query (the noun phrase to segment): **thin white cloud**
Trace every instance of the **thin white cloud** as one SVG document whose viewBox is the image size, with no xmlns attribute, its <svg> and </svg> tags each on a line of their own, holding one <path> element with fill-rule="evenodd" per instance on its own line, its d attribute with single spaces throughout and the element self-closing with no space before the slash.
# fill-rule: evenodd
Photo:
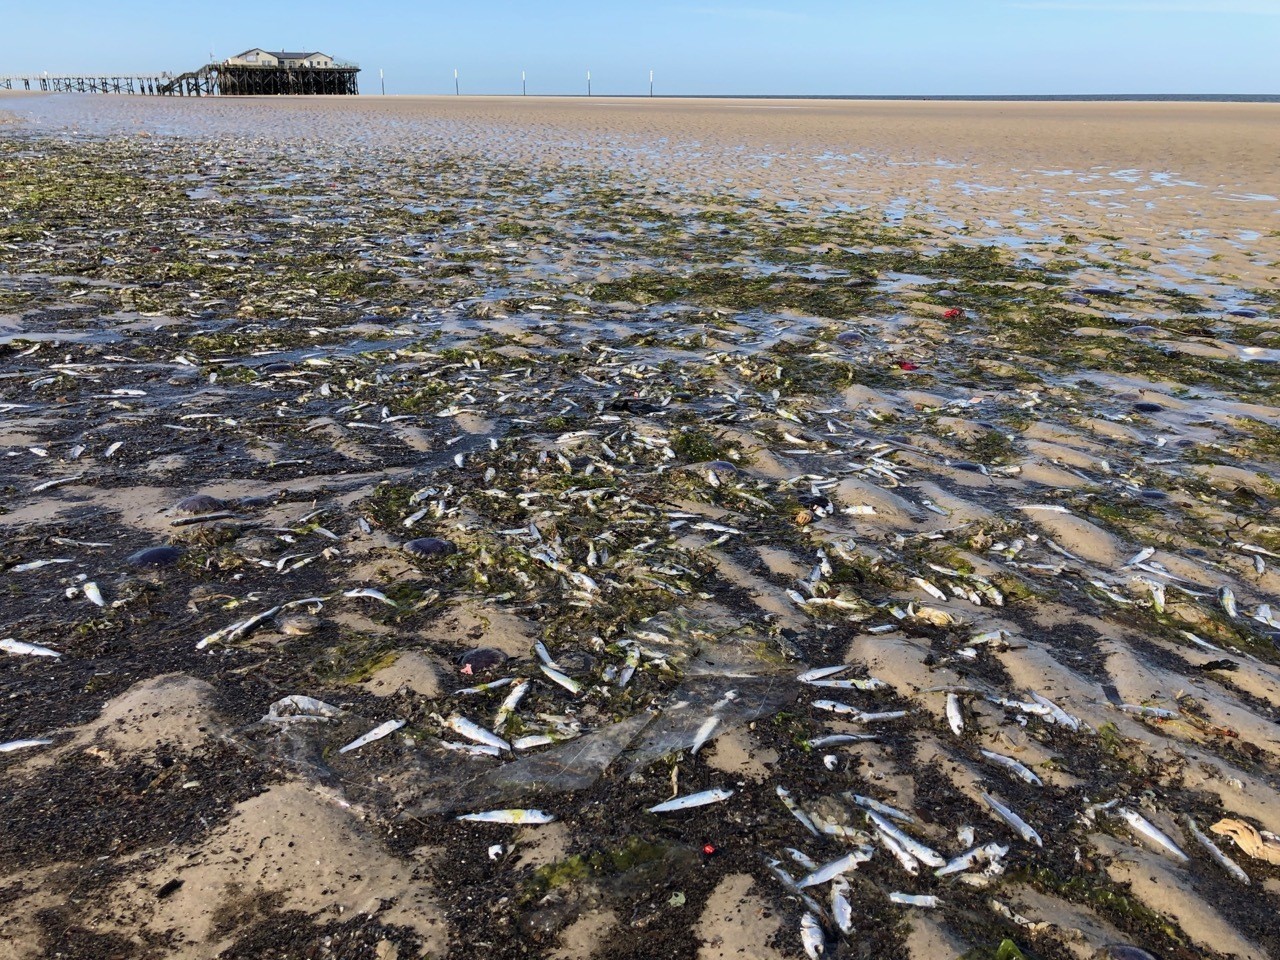
<svg viewBox="0 0 1280 960">
<path fill-rule="evenodd" d="M 1280 0 L 1015 0 L 1007 5 L 1018 9 L 1067 11 L 1164 14 L 1190 13 L 1199 14 L 1222 14 L 1272 16 L 1280 16 Z"/>
</svg>

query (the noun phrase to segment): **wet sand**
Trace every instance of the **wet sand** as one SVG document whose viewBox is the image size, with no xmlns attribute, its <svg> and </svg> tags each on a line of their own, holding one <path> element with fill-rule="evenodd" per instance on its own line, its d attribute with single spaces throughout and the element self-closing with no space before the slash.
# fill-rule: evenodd
<svg viewBox="0 0 1280 960">
<path fill-rule="evenodd" d="M 1 754 L 0 957 L 469 957 L 803 957 L 802 918 L 810 914 L 830 956 L 1094 958 L 1273 957 L 1280 870 L 1280 665 L 1278 503 L 1280 106 L 1263 104 L 934 103 L 377 97 L 303 101 L 4 96 L 0 109 L 0 619 Z M 865 847 L 844 888 L 856 933 L 842 930 L 838 883 L 795 887 L 810 870 Z M 513 808 L 550 823 L 474 823 L 457 816 Z M 648 808 L 707 790 L 729 799 L 664 814 Z"/>
</svg>

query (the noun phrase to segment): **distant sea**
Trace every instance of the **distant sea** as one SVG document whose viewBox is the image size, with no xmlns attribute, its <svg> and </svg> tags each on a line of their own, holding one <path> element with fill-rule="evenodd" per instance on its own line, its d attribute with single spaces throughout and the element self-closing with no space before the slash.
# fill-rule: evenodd
<svg viewBox="0 0 1280 960">
<path fill-rule="evenodd" d="M 1059 102 L 1119 101 L 1132 102 L 1231 102 L 1280 103 L 1280 94 L 1078 94 L 1040 95 L 785 95 L 700 95 L 664 94 L 660 96 L 671 98 L 710 99 L 848 100 L 935 101 L 1004 101 Z"/>
<path fill-rule="evenodd" d="M 965 95 L 961 93 L 941 93 L 935 96 L 910 96 L 899 93 L 884 93 L 878 96 L 846 93 L 833 93 L 829 96 L 817 95 L 798 96 L 793 93 L 659 93 L 663 97 L 673 100 L 1006 100 L 1083 102 L 1096 100 L 1141 102 L 1158 101 L 1168 104 L 1280 104 L 1280 93 L 992 93 L 988 95 Z M 643 92 L 629 96 L 645 96 Z"/>
</svg>

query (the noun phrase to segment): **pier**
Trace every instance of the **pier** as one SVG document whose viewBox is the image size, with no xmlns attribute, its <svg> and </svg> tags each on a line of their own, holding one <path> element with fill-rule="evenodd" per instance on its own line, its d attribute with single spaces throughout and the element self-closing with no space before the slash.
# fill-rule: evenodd
<svg viewBox="0 0 1280 960">
<path fill-rule="evenodd" d="M 118 76 L 70 75 L 18 75 L 0 76 L 0 89 L 68 93 L 96 93 L 165 96 L 349 95 L 358 95 L 357 75 L 360 68 L 354 64 L 342 63 L 321 67 L 292 67 L 215 63 L 178 75 L 166 73 Z"/>
</svg>

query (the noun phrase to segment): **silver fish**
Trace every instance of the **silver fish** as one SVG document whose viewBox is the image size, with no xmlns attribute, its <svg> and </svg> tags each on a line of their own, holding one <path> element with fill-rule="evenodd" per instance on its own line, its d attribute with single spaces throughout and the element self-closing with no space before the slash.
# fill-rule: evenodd
<svg viewBox="0 0 1280 960">
<path fill-rule="evenodd" d="M 85 596 L 91 602 L 100 607 L 105 607 L 105 602 L 97 583 L 90 581 L 85 583 L 82 589 Z"/>
<path fill-rule="evenodd" d="M 648 809 L 649 813 L 661 813 L 678 811 L 724 801 L 734 794 L 733 790 L 717 788 L 698 793 L 673 798 Z"/>
<path fill-rule="evenodd" d="M 826 940 L 819 919 L 810 911 L 801 918 L 801 932 L 802 944 L 806 954 L 811 960 L 818 960 L 826 953 Z"/>
<path fill-rule="evenodd" d="M 844 797 L 865 808 L 905 823 L 913 824 L 917 821 L 913 816 L 903 811 L 870 797 L 851 793 L 845 793 Z"/>
<path fill-rule="evenodd" d="M 555 816 L 540 810 L 532 809 L 505 809 L 456 816 L 458 821 L 512 824 L 547 824 L 555 821 Z"/>
<path fill-rule="evenodd" d="M 1235 861 L 1230 858 L 1206 835 L 1200 830 L 1194 820 L 1189 816 L 1184 816 L 1184 823 L 1192 837 L 1207 850 L 1213 859 L 1238 881 L 1247 885 L 1251 882 L 1249 876 Z"/>
<path fill-rule="evenodd" d="M 801 741 L 801 745 L 812 749 L 816 749 L 828 746 L 834 746 L 876 740 L 876 736 L 868 734 L 834 734 Z"/>
<path fill-rule="evenodd" d="M 886 682 L 873 677 L 868 678 L 838 679 L 833 680 L 825 679 L 806 681 L 808 685 L 817 687 L 835 689 L 853 689 L 865 691 L 872 691 L 886 688 L 888 684 Z"/>
<path fill-rule="evenodd" d="M 851 934 L 854 929 L 850 896 L 852 890 L 847 880 L 841 876 L 834 879 L 831 886 L 831 905 L 833 918 L 838 928 L 846 935 Z"/>
<path fill-rule="evenodd" d="M 344 753 L 356 750 L 370 743 L 378 740 L 390 734 L 403 727 L 407 721 L 401 720 L 389 720 L 378 726 L 339 749 L 338 753 Z"/>
<path fill-rule="evenodd" d="M 820 680 L 851 669 L 851 665 L 845 664 L 840 664 L 824 667 L 814 668 L 804 672 L 797 676 L 797 681 L 804 683 L 811 683 L 816 680 Z"/>
<path fill-rule="evenodd" d="M 1043 843 L 1037 832 L 1020 817 L 989 794 L 984 792 L 981 795 L 994 812 L 1021 836 L 1025 841 L 1034 843 L 1038 846 L 1043 847 Z"/>
<path fill-rule="evenodd" d="M 779 785 L 776 789 L 776 793 L 786 807 L 804 827 L 816 836 L 821 834 L 811 818 L 799 806 L 791 797 L 789 791 Z"/>
<path fill-rule="evenodd" d="M 1174 841 L 1135 811 L 1126 807 L 1121 807 L 1116 809 L 1116 814 L 1123 819 L 1132 831 L 1156 847 L 1164 851 L 1180 862 L 1189 862 L 1189 857 Z"/>
<path fill-rule="evenodd" d="M 550 679 L 574 695 L 580 694 L 582 689 L 582 685 L 563 673 L 545 664 L 541 664 L 540 666 L 543 673 Z"/>
<path fill-rule="evenodd" d="M 964 720 L 959 697 L 954 693 L 948 693 L 946 703 L 946 714 L 949 725 L 954 734 L 958 736 L 962 734 L 964 729 Z"/>
<path fill-rule="evenodd" d="M 857 868 L 859 864 L 867 862 L 872 858 L 874 851 L 868 847 L 861 847 L 846 855 L 819 867 L 797 882 L 800 889 L 824 883 Z"/>
<path fill-rule="evenodd" d="M 26 655 L 56 658 L 61 658 L 62 654 L 47 647 L 16 640 L 12 638 L 0 639 L 0 651 L 17 655 Z"/>
<path fill-rule="evenodd" d="M 7 753 L 38 746 L 48 745 L 53 743 L 52 739 L 37 738 L 35 739 L 23 739 L 0 743 L 0 753 Z"/>
<path fill-rule="evenodd" d="M 703 722 L 696 733 L 691 748 L 691 755 L 695 755 L 707 741 L 721 722 L 719 716 L 712 716 Z"/>
<path fill-rule="evenodd" d="M 507 677 L 455 691 L 455 696 L 470 695 L 487 692 L 511 684 L 515 679 L 511 677 Z"/>
<path fill-rule="evenodd" d="M 955 857 L 944 866 L 935 871 L 935 876 L 941 877 L 969 870 L 979 862 L 998 860 L 1009 852 L 1009 847 L 992 842 L 969 850 Z"/>
<path fill-rule="evenodd" d="M 1223 609 L 1230 618 L 1234 619 L 1238 617 L 1238 612 L 1234 593 L 1230 587 L 1224 585 L 1218 589 L 1218 599 Z"/>
<path fill-rule="evenodd" d="M 228 626 L 210 634 L 197 643 L 196 650 L 202 650 L 215 643 L 232 643 L 249 635 L 256 627 L 270 619 L 284 609 L 284 605 L 279 605 L 268 610 Z"/>
<path fill-rule="evenodd" d="M 444 720 L 443 724 L 457 733 L 473 741 L 507 751 L 511 751 L 511 745 L 499 736 L 460 715 L 455 713 Z"/>
<path fill-rule="evenodd" d="M 394 608 L 398 605 L 379 590 L 372 588 L 357 588 L 343 592 L 343 596 L 347 598 L 371 598 L 379 601 Z"/>
<path fill-rule="evenodd" d="M 1043 785 L 1042 780 L 1032 771 L 1015 759 L 984 749 L 980 749 L 981 754 L 988 759 L 1004 767 L 1026 782 L 1039 786 Z"/>
<path fill-rule="evenodd" d="M 875 811 L 870 810 L 866 813 L 868 820 L 872 822 L 881 833 L 889 835 L 896 842 L 910 853 L 913 857 L 930 866 L 941 867 L 948 862 L 935 851 L 903 832 Z"/>
<path fill-rule="evenodd" d="M 515 685 L 500 705 L 495 718 L 494 729 L 503 730 L 509 718 L 513 715 L 519 704 L 530 688 L 531 684 L 529 680 L 523 680 Z"/>
<path fill-rule="evenodd" d="M 318 699 L 302 695 L 289 695 L 270 704 L 267 714 L 262 718 L 262 722 L 281 723 L 288 723 L 296 721 L 304 721 L 321 722 L 340 717 L 342 712 L 339 708 Z"/>
<path fill-rule="evenodd" d="M 10 568 L 8 572 L 12 573 L 25 572 L 56 564 L 64 564 L 74 562 L 70 559 L 48 559 L 25 562 Z"/>
<path fill-rule="evenodd" d="M 942 901 L 938 897 L 930 895 L 914 895 L 898 892 L 890 892 L 889 897 L 892 903 L 925 908 L 936 908 L 940 906 Z"/>
<path fill-rule="evenodd" d="M 810 873 L 818 869 L 819 865 L 810 857 L 802 851 L 795 848 L 788 847 L 783 850 L 798 864 Z"/>
<path fill-rule="evenodd" d="M 448 750 L 474 756 L 487 756 L 498 757 L 503 753 L 499 748 L 484 744 L 472 743 L 465 743 L 440 740 L 439 745 Z"/>
<path fill-rule="evenodd" d="M 908 874 L 914 876 L 919 873 L 919 864 L 915 857 L 891 836 L 882 832 L 877 835 L 881 845 L 893 855 Z"/>
</svg>

